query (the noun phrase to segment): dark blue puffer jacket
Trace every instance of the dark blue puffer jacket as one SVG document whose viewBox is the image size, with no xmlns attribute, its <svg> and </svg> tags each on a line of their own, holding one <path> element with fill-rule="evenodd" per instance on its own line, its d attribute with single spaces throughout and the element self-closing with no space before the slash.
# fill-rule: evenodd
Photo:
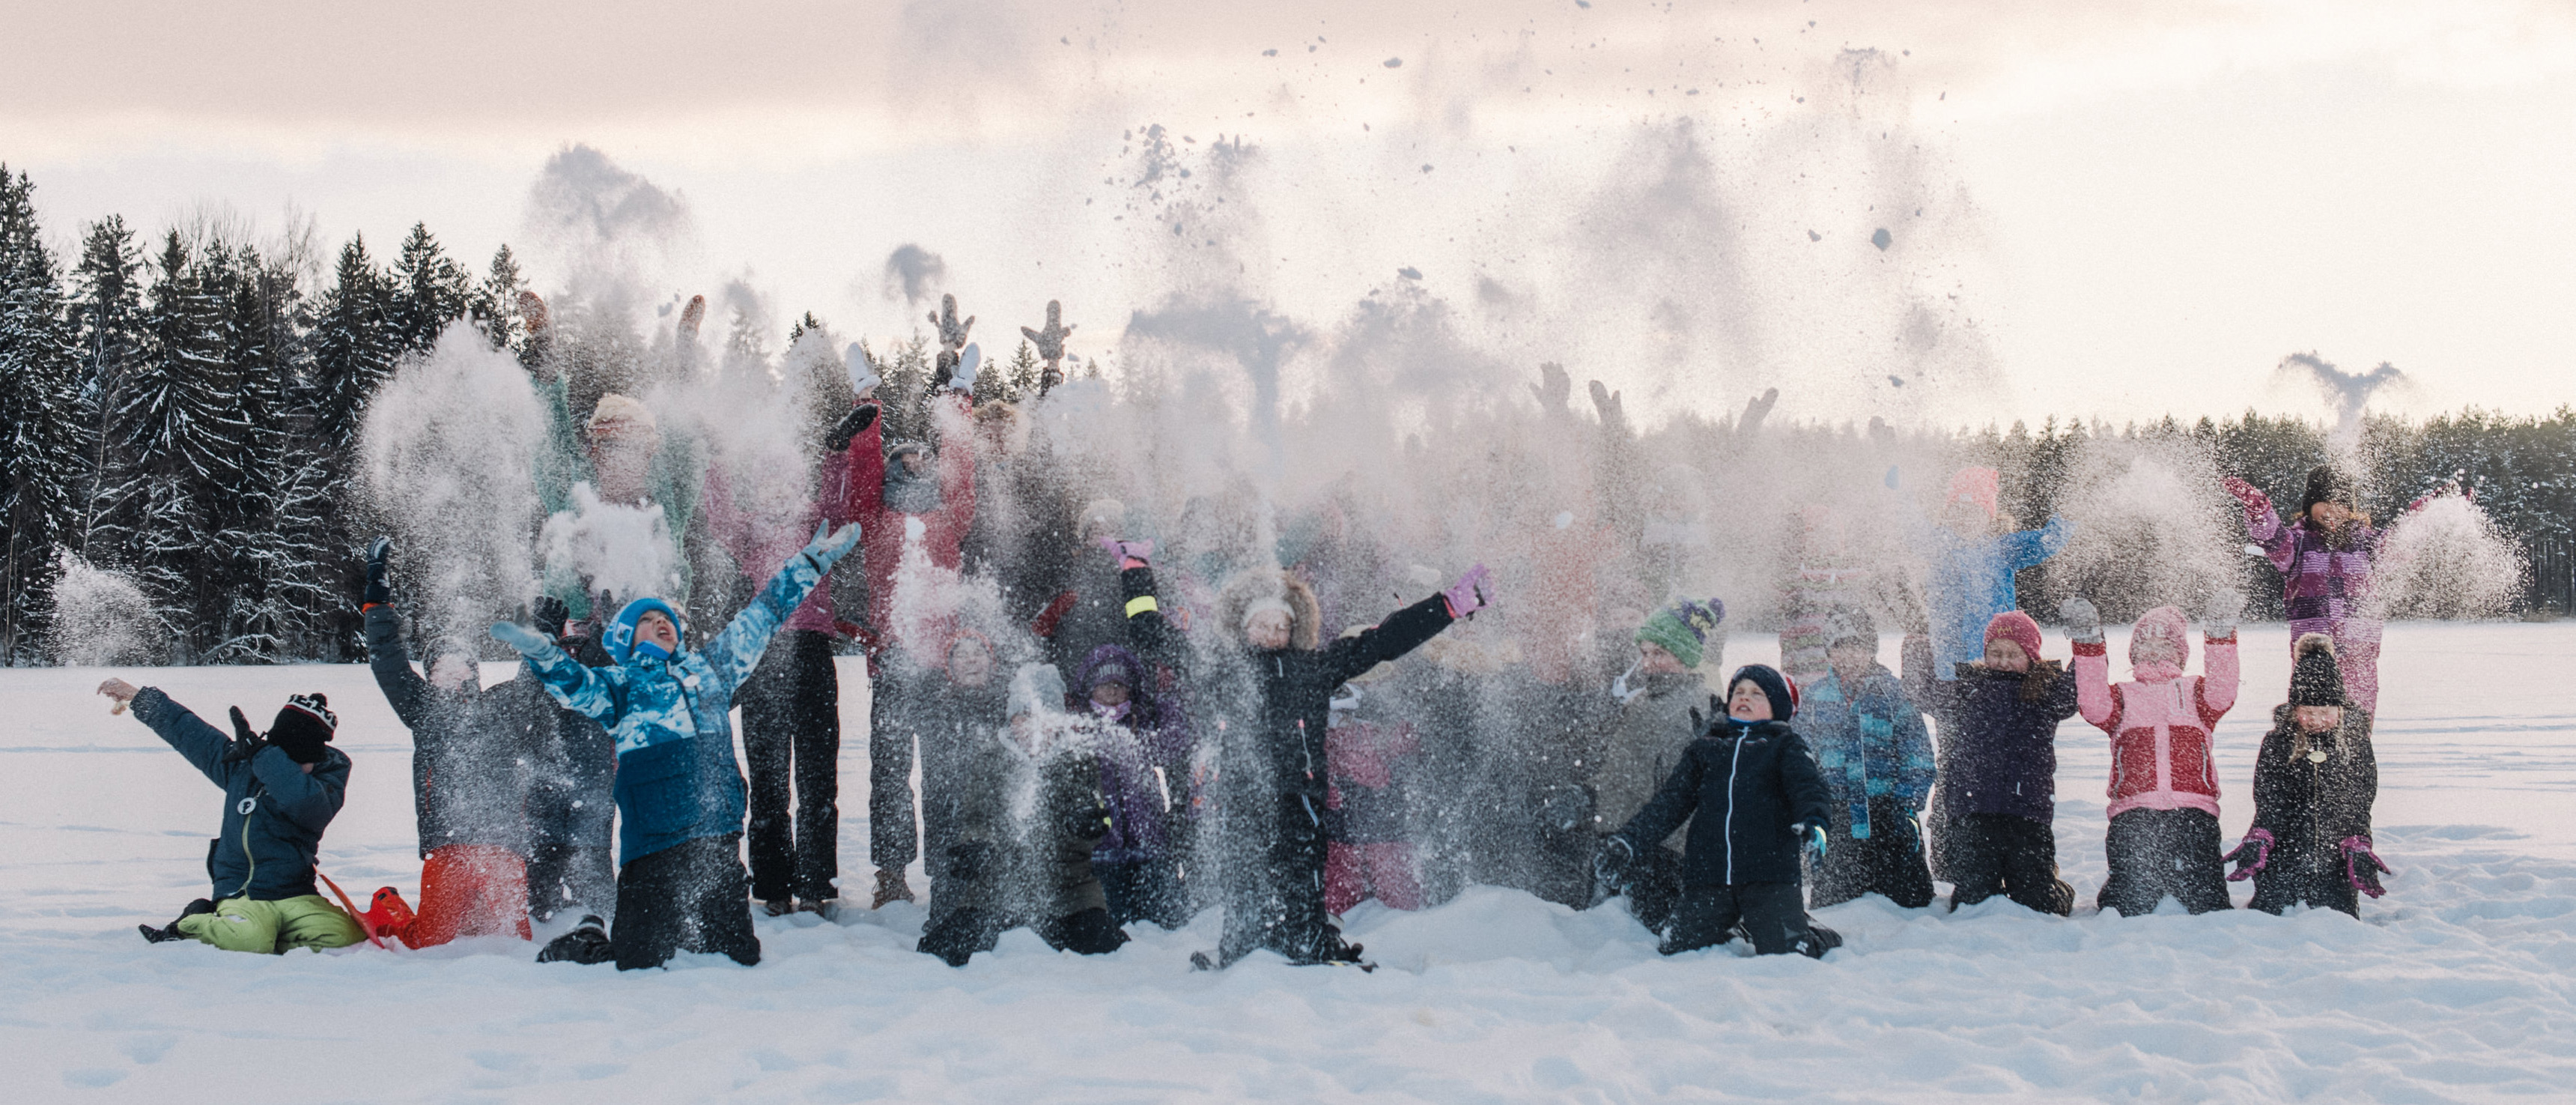
<svg viewBox="0 0 2576 1105">
<path fill-rule="evenodd" d="M 317 894 L 314 871 L 323 832 L 342 806 L 351 761 L 340 751 L 324 745 L 324 757 L 309 774 L 281 748 L 263 747 L 246 762 L 226 762 L 230 738 L 156 688 L 145 687 L 131 700 L 133 713 L 227 794 L 220 837 L 210 843 L 208 866 L 214 901 L 240 898 L 270 902 Z"/>
</svg>

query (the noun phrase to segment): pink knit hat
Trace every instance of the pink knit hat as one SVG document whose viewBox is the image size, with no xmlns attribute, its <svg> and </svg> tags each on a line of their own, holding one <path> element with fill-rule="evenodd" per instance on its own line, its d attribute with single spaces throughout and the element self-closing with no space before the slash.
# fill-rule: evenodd
<svg viewBox="0 0 2576 1105">
<path fill-rule="evenodd" d="M 2130 644 L 2129 657 L 2133 666 L 2139 663 L 2139 650 L 2142 643 L 2152 640 L 2170 641 L 2175 650 L 2174 665 L 2187 668 L 2191 653 L 2188 619 L 2180 609 L 2167 604 L 2147 611 L 2135 624 Z"/>
<path fill-rule="evenodd" d="M 2032 662 L 2036 663 L 2041 657 L 2042 636 L 2040 628 L 2030 616 L 2018 610 L 2003 612 L 1993 617 L 1985 631 L 1985 641 L 1991 642 L 1998 638 L 2009 640 L 2018 645 Z"/>
<path fill-rule="evenodd" d="M 1979 506 L 1990 519 L 1997 514 L 1999 497 L 1999 474 L 1995 469 L 1986 467 L 1965 467 L 1954 474 L 1944 503 L 1966 500 Z"/>
</svg>

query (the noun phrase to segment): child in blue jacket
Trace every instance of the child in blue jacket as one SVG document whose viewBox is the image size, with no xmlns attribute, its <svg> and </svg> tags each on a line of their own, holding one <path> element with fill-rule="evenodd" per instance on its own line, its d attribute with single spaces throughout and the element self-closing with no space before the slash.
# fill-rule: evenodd
<svg viewBox="0 0 2576 1105">
<path fill-rule="evenodd" d="M 1908 909 L 1927 906 L 1935 893 L 1917 820 L 1935 781 L 1935 758 L 1923 716 L 1896 676 L 1876 660 L 1880 642 L 1874 619 L 1865 611 L 1847 608 L 1828 617 L 1827 674 L 1803 696 L 1800 730 L 1809 738 L 1832 799 L 1827 857 L 1814 864 L 1811 906 L 1822 908 L 1875 892 Z"/>
<path fill-rule="evenodd" d="M 555 700 L 605 725 L 616 741 L 618 762 L 614 794 L 620 817 L 616 924 L 604 941 L 587 925 L 563 938 L 585 948 L 548 948 L 548 957 L 595 963 L 612 955 L 621 970 L 663 965 L 676 951 L 721 952 L 748 966 L 760 958 L 739 846 L 746 813 L 745 784 L 735 760 L 729 714 L 734 694 L 788 615 L 858 541 L 854 523 L 815 539 L 781 568 L 723 631 L 694 652 L 683 648 L 682 617 L 661 598 L 628 602 L 610 625 L 603 642 L 617 666 L 595 669 L 579 664 L 542 633 L 506 621 L 490 628 L 495 638 L 519 651 Z"/>
</svg>

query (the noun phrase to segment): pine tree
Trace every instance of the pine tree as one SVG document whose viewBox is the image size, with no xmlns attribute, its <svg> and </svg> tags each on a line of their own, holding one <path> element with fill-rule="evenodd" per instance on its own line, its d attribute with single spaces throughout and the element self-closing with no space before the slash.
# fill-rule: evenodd
<svg viewBox="0 0 2576 1105">
<path fill-rule="evenodd" d="M 312 339 L 315 429 L 330 447 L 344 451 L 353 444 L 361 426 L 367 402 L 389 374 L 400 349 L 388 316 L 391 297 L 388 278 L 371 262 L 360 234 L 344 247 L 336 265 L 334 286 L 324 293 Z"/>
<path fill-rule="evenodd" d="M 60 567 L 58 545 L 74 523 L 73 497 L 80 479 L 75 421 L 78 401 L 77 356 L 58 271 L 44 241 L 32 207 L 32 180 L 22 172 L 13 182 L 0 165 L 0 427 L 0 541 L 0 662 L 15 664 L 40 660 Z"/>
<path fill-rule="evenodd" d="M 229 307 L 224 294 L 232 258 L 220 242 L 212 244 L 202 265 L 174 231 L 165 238 L 146 312 L 149 351 L 122 396 L 115 427 L 141 476 L 140 533 L 134 557 L 142 585 L 174 643 L 175 660 L 194 660 L 220 637 L 225 572 L 220 558 L 230 513 L 254 474 L 246 464 L 252 436 L 242 405 L 243 380 L 232 358 Z"/>
<path fill-rule="evenodd" d="M 141 250 L 120 216 L 112 215 L 90 226 L 72 282 L 71 318 L 80 352 L 80 403 L 78 414 L 85 472 L 75 533 L 65 541 L 92 564 L 114 567 L 129 565 L 138 520 L 138 476 L 132 455 L 114 428 L 131 377 L 142 365 L 150 343 L 142 301 Z"/>
<path fill-rule="evenodd" d="M 495 350 L 507 350 L 524 357 L 529 345 L 520 299 L 527 288 L 515 257 L 505 243 L 496 251 L 484 280 L 475 287 L 468 306 L 469 317 Z"/>
<path fill-rule="evenodd" d="M 396 353 L 428 353 L 447 325 L 464 315 L 471 299 L 469 274 L 450 260 L 423 223 L 416 223 L 402 244 L 392 275 L 386 311 Z"/>
</svg>

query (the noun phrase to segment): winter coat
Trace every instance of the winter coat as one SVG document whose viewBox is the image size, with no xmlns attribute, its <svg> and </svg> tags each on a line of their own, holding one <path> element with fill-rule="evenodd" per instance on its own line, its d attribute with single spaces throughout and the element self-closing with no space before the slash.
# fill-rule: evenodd
<svg viewBox="0 0 2576 1105">
<path fill-rule="evenodd" d="M 145 687 L 131 700 L 132 713 L 226 793 L 220 836 L 210 842 L 207 866 L 215 902 L 244 897 L 257 901 L 277 901 L 317 894 L 315 868 L 323 832 L 342 807 L 351 763 L 346 754 L 328 746 L 309 774 L 281 748 L 264 746 L 246 761 L 227 761 L 231 739 L 156 688 Z"/>
<path fill-rule="evenodd" d="M 929 804 L 944 806 L 929 867 L 934 877 L 934 904 L 941 913 L 972 907 L 996 915 L 1006 924 L 1038 923 L 1106 906 L 1106 897 L 1095 873 L 1093 851 L 1108 810 L 1099 793 L 1094 727 L 1059 716 L 1044 722 L 1046 743 L 1033 758 L 1009 737 L 1007 725 L 958 734 L 962 740 L 941 755 L 943 782 Z M 971 872 L 958 866 L 965 854 L 976 856 Z"/>
<path fill-rule="evenodd" d="M 2267 507 L 2258 515 L 2248 511 L 2247 530 L 2249 539 L 2263 547 L 2267 560 L 2284 575 L 2284 601 L 2293 641 L 2308 632 L 2331 632 L 2352 617 L 2371 592 L 2373 566 L 2382 538 L 2381 530 L 2355 521 L 2349 540 L 2338 547 L 2326 533 L 2303 520 L 2285 526 L 2276 511 Z"/>
<path fill-rule="evenodd" d="M 2043 529 L 1972 539 L 1963 538 L 1944 526 L 1924 526 L 1922 539 L 1931 545 L 1929 569 L 1925 584 L 1937 677 L 1946 678 L 1958 665 L 1982 658 L 1985 631 L 1993 616 L 2018 608 L 2016 572 L 2038 565 L 2063 549 L 2073 534 L 2073 525 L 2054 515 Z"/>
<path fill-rule="evenodd" d="M 1370 691 L 1357 684 L 1347 684 L 1334 696 L 1326 743 L 1329 786 L 1326 804 L 1328 834 L 1334 841 L 1356 845 L 1407 841 L 1408 792 L 1405 784 L 1410 762 L 1419 754 L 1421 743 L 1413 725 L 1403 718 L 1388 716 Z"/>
<path fill-rule="evenodd" d="M 1920 639 L 1907 642 L 1905 689 L 1939 724 L 1941 737 L 1938 785 L 1943 791 L 1943 810 L 1958 814 L 2004 814 L 2050 823 L 2054 817 L 2055 742 L 2058 723 L 2077 714 L 2079 706 L 2074 678 L 2055 661 L 2040 660 L 2026 673 L 2005 672 L 1979 664 L 1956 664 L 1952 680 L 1934 678 L 1931 648 Z"/>
<path fill-rule="evenodd" d="M 709 533 L 735 562 L 744 580 L 763 580 L 800 551 L 819 523 L 831 530 L 862 518 L 863 502 L 852 454 L 859 444 L 839 450 L 826 449 L 818 460 L 813 497 L 793 518 L 762 520 L 736 504 L 729 479 L 711 466 L 707 474 L 702 502 Z M 837 631 L 832 587 L 817 587 L 792 613 L 782 628 L 832 635 Z"/>
<path fill-rule="evenodd" d="M 614 789 L 617 760 L 615 741 L 597 720 L 559 704 L 530 668 L 503 687 L 525 687 L 530 709 L 541 712 L 546 719 L 533 726 L 530 756 L 532 767 L 527 815 L 532 849 L 541 850 L 548 846 L 607 847 L 616 813 Z"/>
<path fill-rule="evenodd" d="M 1697 737 L 1690 711 L 1705 704 L 1710 694 L 1705 677 L 1695 671 L 1643 675 L 1629 681 L 1634 693 L 1601 732 L 1599 744 L 1590 757 L 1594 810 L 1590 822 L 1598 833 L 1607 833 L 1632 820 L 1681 762 L 1684 752 Z"/>
<path fill-rule="evenodd" d="M 530 852 L 524 811 L 531 783 L 530 752 L 541 733 L 538 726 L 551 725 L 555 706 L 540 693 L 531 701 L 528 684 L 516 680 L 490 688 L 436 689 L 412 669 L 398 618 L 390 604 L 377 603 L 364 610 L 364 621 L 370 666 L 382 693 L 413 737 L 412 773 L 420 856 L 425 859 L 435 849 L 456 843 L 499 846 L 525 857 Z"/>
<path fill-rule="evenodd" d="M 661 507 L 672 542 L 673 567 L 680 579 L 675 593 L 666 597 L 677 607 L 686 607 L 695 572 L 686 547 L 691 526 L 697 514 L 705 464 L 703 445 L 693 436 L 678 427 L 662 427 L 662 445 L 654 455 L 648 477 L 650 502 Z M 573 411 L 568 378 L 560 376 L 533 384 L 548 417 L 547 443 L 536 455 L 532 476 L 541 509 L 549 516 L 574 508 L 573 486 L 585 482 L 598 486 L 592 459 L 582 446 L 579 419 Z M 573 619 L 605 618 L 616 611 L 594 611 L 587 581 L 574 574 L 569 565 L 548 564 L 540 590 L 565 602 Z"/>
<path fill-rule="evenodd" d="M 1870 798 L 1893 798 L 1907 810 L 1920 811 L 1934 782 L 1935 766 L 1932 747 L 1922 714 L 1893 673 L 1873 664 L 1872 673 L 1848 689 L 1830 667 L 1822 682 L 1808 688 L 1801 701 L 1798 724 L 1813 750 L 1840 812 L 1847 811 L 1851 835 L 1858 840 L 1871 837 Z"/>
<path fill-rule="evenodd" d="M 1096 858 L 1103 863 L 1126 863 L 1163 855 L 1169 843 L 1168 820 L 1173 799 L 1186 800 L 1188 749 L 1167 747 L 1159 717 L 1158 704 L 1147 688 L 1131 687 L 1130 699 L 1112 711 L 1081 700 L 1073 707 L 1101 728 L 1097 758 L 1101 771 L 1099 786 L 1111 809 L 1111 827 L 1100 841 Z M 1121 665 L 1137 680 L 1150 678 L 1140 659 L 1123 648 L 1105 643 L 1091 651 L 1077 673 L 1074 695 L 1080 700 L 1100 669 L 1111 664 Z M 1173 790 L 1176 783 L 1183 788 L 1176 796 Z"/>
<path fill-rule="evenodd" d="M 704 646 L 666 661 L 639 654 L 623 665 L 593 669 L 579 663 L 549 642 L 526 654 L 527 662 L 557 701 L 602 723 L 616 740 L 615 799 L 621 815 L 619 838 L 621 865 L 692 839 L 741 832 L 746 812 L 745 785 L 735 759 L 729 714 L 733 696 L 787 616 L 823 578 L 810 558 L 793 556 L 731 623 Z"/>
<path fill-rule="evenodd" d="M 1685 749 L 1681 761 L 1647 805 L 1616 834 L 1640 854 L 1688 820 L 1689 834 L 1682 864 L 1682 883 L 1692 887 L 1767 882 L 1800 882 L 1800 841 L 1792 825 L 1825 826 L 1829 816 L 1829 792 L 1806 741 L 1786 723 L 1767 721 L 1747 723 L 1721 718 Z"/>
<path fill-rule="evenodd" d="M 2136 665 L 2133 643 L 2133 681 L 2110 684 L 2105 644 L 2076 642 L 2074 663 L 2079 705 L 2085 719 L 2112 738 L 2112 764 L 2107 814 L 2113 818 L 2132 809 L 2196 809 L 2218 816 L 2220 790 L 2215 771 L 2211 733 L 2233 704 L 2240 686 L 2235 638 L 2208 638 L 2205 676 L 2185 676 L 2181 669 L 2188 664 L 2188 640 L 2178 625 L 2169 630 L 2185 649 L 2181 664 Z"/>
<path fill-rule="evenodd" d="M 2253 783 L 2255 810 L 2251 828 L 2268 830 L 2274 838 L 2274 846 L 2262 875 L 2298 879 L 2342 878 L 2340 842 L 2350 836 L 2372 836 L 2371 810 L 2375 801 L 2378 777 L 2371 739 L 2372 717 L 2366 710 L 2346 706 L 2342 723 L 2335 732 L 2308 737 L 2308 749 L 2327 753 L 2323 762 L 2291 755 L 2299 737 L 2291 705 L 2276 706 L 2273 725 L 2258 750 Z"/>
<path fill-rule="evenodd" d="M 1441 632 L 1452 620 L 1443 597 L 1435 595 L 1391 614 L 1383 623 L 1354 636 L 1338 638 L 1319 649 L 1238 650 L 1229 682 L 1235 693 L 1222 698 L 1216 712 L 1230 733 L 1221 770 L 1231 808 L 1248 812 L 1275 801 L 1277 815 L 1320 819 L 1328 801 L 1327 748 L 1332 692 L 1346 681 L 1380 663 L 1397 659 Z"/>
<path fill-rule="evenodd" d="M 964 397 L 953 396 L 931 400 L 930 415 L 941 431 L 941 444 L 934 459 L 937 506 L 912 514 L 895 509 L 886 496 L 887 460 L 883 446 L 884 418 L 877 419 L 850 446 L 849 504 L 862 528 L 861 548 L 869 591 L 869 627 L 881 635 L 890 634 L 896 576 L 911 521 L 922 525 L 921 544 L 929 564 L 954 573 L 962 564 L 962 543 L 976 513 L 975 459 Z"/>
</svg>

